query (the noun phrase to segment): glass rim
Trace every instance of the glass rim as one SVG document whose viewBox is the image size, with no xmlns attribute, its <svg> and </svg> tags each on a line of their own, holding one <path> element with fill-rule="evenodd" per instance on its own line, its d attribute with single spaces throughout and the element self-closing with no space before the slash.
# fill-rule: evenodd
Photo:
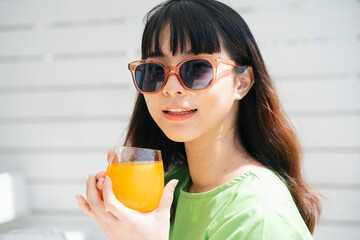
<svg viewBox="0 0 360 240">
<path fill-rule="evenodd" d="M 161 153 L 161 150 L 157 149 L 146 148 L 140 147 L 127 146 L 119 145 L 114 145 L 114 149 L 117 148 L 123 148 L 136 149 L 140 149 L 152 151 L 159 152 Z"/>
<path fill-rule="evenodd" d="M 115 145 L 113 149 L 112 153 L 108 159 L 107 158 L 107 163 L 108 165 L 113 163 L 114 156 L 116 155 L 117 162 L 124 162 L 122 163 L 131 162 L 138 162 L 136 163 L 145 162 L 163 162 L 161 151 L 162 150 L 146 148 L 129 146 L 117 145 Z M 143 160 L 139 159 L 135 161 L 124 161 L 120 160 L 121 152 L 126 149 L 134 153 L 137 151 L 135 150 L 141 150 L 146 152 L 149 153 L 151 152 L 153 154 L 148 154 L 147 157 L 153 156 L 153 159 L 145 159 Z"/>
</svg>

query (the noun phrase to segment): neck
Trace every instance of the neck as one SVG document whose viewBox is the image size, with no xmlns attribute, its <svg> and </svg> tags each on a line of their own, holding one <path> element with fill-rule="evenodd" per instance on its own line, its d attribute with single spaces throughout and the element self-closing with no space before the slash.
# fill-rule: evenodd
<svg viewBox="0 0 360 240">
<path fill-rule="evenodd" d="M 239 141 L 234 141 L 234 136 L 235 130 L 233 129 L 215 131 L 193 141 L 185 143 L 186 152 L 192 183 L 189 184 L 189 191 L 194 193 L 197 192 L 204 192 L 209 191 L 224 184 L 229 181 L 239 176 L 248 170 L 248 167 L 255 164 L 253 160 L 246 152 Z"/>
</svg>

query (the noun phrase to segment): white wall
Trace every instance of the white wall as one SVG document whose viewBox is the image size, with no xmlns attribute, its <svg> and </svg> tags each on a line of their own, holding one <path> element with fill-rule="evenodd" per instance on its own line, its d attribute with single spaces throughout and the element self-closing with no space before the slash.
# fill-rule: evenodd
<svg viewBox="0 0 360 240">
<path fill-rule="evenodd" d="M 135 94 L 126 63 L 139 58 L 143 15 L 159 1 L 155 0 L 144 0 L 135 4 L 116 0 L 92 1 L 86 0 L 69 1 L 63 0 L 0 0 L 0 171 L 22 171 L 26 176 L 33 216 L 80 216 L 74 197 L 75 193 L 84 193 L 86 176 L 105 168 L 106 150 L 113 145 L 124 132 L 129 118 Z M 327 240 L 343 238 L 350 240 L 360 239 L 360 49 L 360 1 L 352 0 L 275 0 L 271 1 L 259 0 L 226 1 L 240 13 L 247 22 L 261 48 L 265 61 L 274 80 L 283 104 L 297 128 L 304 146 L 304 172 L 314 186 L 326 197 L 322 219 L 315 233 L 316 239 Z"/>
</svg>

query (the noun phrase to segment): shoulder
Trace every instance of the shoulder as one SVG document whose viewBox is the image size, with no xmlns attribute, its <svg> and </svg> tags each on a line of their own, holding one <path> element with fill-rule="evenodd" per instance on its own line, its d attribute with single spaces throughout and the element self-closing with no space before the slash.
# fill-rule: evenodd
<svg viewBox="0 0 360 240">
<path fill-rule="evenodd" d="M 248 207 L 257 206 L 262 204 L 271 208 L 280 210 L 285 208 L 288 209 L 292 209 L 298 212 L 298 210 L 294 202 L 289 190 L 285 184 L 274 171 L 270 170 L 271 169 L 257 167 L 252 169 L 247 172 L 248 177 L 244 180 L 246 180 L 242 187 L 237 190 L 244 196 L 238 196 L 242 198 L 245 197 L 250 200 L 248 205 Z"/>
<path fill-rule="evenodd" d="M 231 198 L 232 200 L 228 205 L 234 205 L 233 207 L 242 209 L 247 208 L 251 208 L 255 206 L 265 205 L 271 207 L 275 209 L 279 208 L 283 208 L 285 204 L 285 206 L 291 208 L 296 208 L 289 190 L 281 179 L 272 171 L 266 168 L 257 168 L 253 168 L 249 170 L 245 173 L 232 181 L 235 182 L 224 194 L 227 199 Z"/>
<path fill-rule="evenodd" d="M 212 233 L 210 239 L 213 240 L 228 239 L 226 240 L 235 239 L 247 239 L 270 240 L 274 239 L 281 240 L 286 240 L 290 239 L 299 240 L 311 240 L 312 237 L 306 226 L 303 222 L 298 222 L 283 212 L 265 205 L 257 205 L 231 215 L 227 218 L 223 218 L 217 222 L 217 227 L 213 228 L 216 230 Z"/>
<path fill-rule="evenodd" d="M 248 172 L 242 183 L 232 190 L 233 197 L 228 202 L 224 202 L 224 207 L 212 223 L 212 227 L 213 231 L 211 239 L 259 239 L 264 240 L 275 239 L 279 240 L 292 239 L 312 239 L 311 235 L 304 222 L 286 186 L 275 173 L 267 169 L 256 169 Z"/>
</svg>

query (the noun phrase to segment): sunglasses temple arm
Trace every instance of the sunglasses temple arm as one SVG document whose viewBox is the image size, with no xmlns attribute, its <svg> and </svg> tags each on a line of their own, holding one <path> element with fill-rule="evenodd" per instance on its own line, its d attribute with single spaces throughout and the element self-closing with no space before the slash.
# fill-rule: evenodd
<svg viewBox="0 0 360 240">
<path fill-rule="evenodd" d="M 217 76 L 217 80 L 219 80 L 228 76 L 233 72 L 233 69 L 230 69 L 226 70 L 222 72 L 218 75 Z"/>
</svg>

